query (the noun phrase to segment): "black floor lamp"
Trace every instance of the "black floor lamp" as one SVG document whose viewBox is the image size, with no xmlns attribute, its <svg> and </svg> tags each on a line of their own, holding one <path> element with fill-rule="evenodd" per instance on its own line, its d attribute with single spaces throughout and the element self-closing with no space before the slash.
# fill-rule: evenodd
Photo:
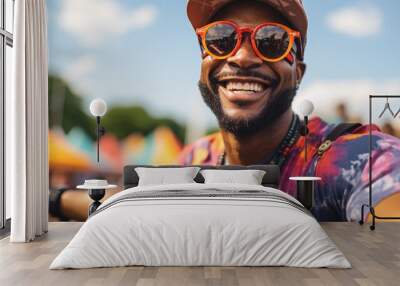
<svg viewBox="0 0 400 286">
<path fill-rule="evenodd" d="M 297 198 L 307 209 L 311 210 L 314 205 L 314 194 L 315 186 L 316 182 L 321 180 L 321 177 L 299 176 L 296 176 L 288 178 L 293 181 L 296 181 L 297 187 Z M 302 117 L 303 121 L 300 132 L 303 137 L 304 135 L 304 153 L 305 165 L 308 161 L 307 147 L 308 143 L 307 137 L 309 132 L 308 127 L 308 120 L 310 116 L 314 110 L 314 106 L 312 102 L 306 99 L 301 100 L 297 101 L 293 104 L 293 109 L 296 113 Z"/>
<path fill-rule="evenodd" d="M 373 230 L 375 229 L 375 223 L 376 219 L 389 220 L 396 220 L 400 219 L 400 217 L 385 217 L 376 215 L 375 210 L 372 204 L 372 146 L 372 105 L 373 99 L 386 99 L 386 104 L 384 110 L 379 117 L 381 117 L 384 111 L 389 110 L 391 111 L 388 101 L 389 98 L 400 98 L 400 95 L 370 95 L 369 98 L 369 164 L 369 203 L 361 205 L 361 218 L 359 222 L 361 226 L 364 222 L 364 209 L 365 207 L 369 208 L 369 211 L 372 217 L 372 225 L 370 225 L 370 229 Z M 396 112 L 395 116 L 393 112 L 389 112 L 395 117 L 400 112 Z"/>
<path fill-rule="evenodd" d="M 101 204 L 100 200 L 104 197 L 106 189 L 114 188 L 117 186 L 108 184 L 107 180 L 100 178 L 95 179 L 85 180 L 84 184 L 76 187 L 79 189 L 84 189 L 88 190 L 89 196 L 93 201 L 89 208 L 88 212 L 89 216 L 93 214 L 100 205 Z M 90 104 L 90 111 L 92 115 L 96 117 L 96 121 L 97 147 L 97 163 L 100 163 L 100 140 L 101 136 L 105 134 L 105 129 L 100 125 L 101 121 L 101 117 L 103 117 L 107 111 L 107 106 L 105 101 L 101 99 L 94 99 Z"/>
<path fill-rule="evenodd" d="M 307 148 L 308 143 L 307 136 L 309 132 L 308 127 L 308 123 L 309 117 L 312 113 L 314 110 L 314 106 L 312 102 L 308 100 L 304 99 L 298 102 L 297 101 L 296 109 L 297 113 L 302 116 L 304 120 L 302 128 L 301 133 L 304 137 L 305 141 L 304 140 L 305 161 L 307 164 Z"/>
<path fill-rule="evenodd" d="M 97 137 L 97 162 L 100 162 L 100 154 L 99 156 L 100 150 L 100 140 L 101 136 L 103 136 L 105 132 L 105 128 L 101 126 L 100 125 L 101 121 L 101 117 L 103 117 L 107 111 L 107 106 L 105 101 L 99 98 L 94 100 L 90 103 L 90 111 L 92 115 L 96 117 L 96 123 L 97 127 L 96 131 Z"/>
</svg>

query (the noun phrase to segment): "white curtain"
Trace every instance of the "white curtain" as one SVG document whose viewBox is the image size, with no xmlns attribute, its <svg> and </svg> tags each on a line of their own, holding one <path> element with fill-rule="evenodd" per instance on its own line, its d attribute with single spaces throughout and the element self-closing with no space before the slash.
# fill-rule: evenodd
<svg viewBox="0 0 400 286">
<path fill-rule="evenodd" d="M 6 98 L 6 187 L 11 188 L 11 231 L 10 242 L 28 242 L 48 231 L 48 225 L 48 85 L 47 42 L 47 20 L 45 0 L 16 0 L 15 4 L 14 35 L 14 49 L 13 91 L 10 98 Z"/>
</svg>

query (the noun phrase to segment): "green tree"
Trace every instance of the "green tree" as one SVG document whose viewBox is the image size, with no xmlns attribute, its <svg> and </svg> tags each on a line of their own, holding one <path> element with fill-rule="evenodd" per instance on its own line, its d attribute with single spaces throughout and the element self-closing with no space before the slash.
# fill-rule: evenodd
<svg viewBox="0 0 400 286">
<path fill-rule="evenodd" d="M 48 83 L 49 99 L 48 101 L 49 105 L 49 127 L 52 128 L 58 126 L 62 128 L 66 134 L 74 127 L 79 127 L 85 131 L 92 139 L 95 139 L 96 133 L 96 126 L 95 119 L 87 114 L 84 110 L 82 99 L 79 95 L 76 94 L 62 78 L 54 75 L 49 75 Z"/>
<path fill-rule="evenodd" d="M 132 133 L 137 132 L 146 135 L 154 131 L 158 126 L 167 126 L 172 130 L 181 142 L 184 142 L 185 133 L 185 129 L 182 125 L 171 119 L 167 118 L 155 118 L 148 113 L 143 107 L 137 106 L 112 106 L 103 119 L 102 122 L 107 131 L 113 133 L 120 139 L 125 138 Z"/>
<path fill-rule="evenodd" d="M 79 127 L 94 140 L 96 139 L 96 123 L 94 118 L 84 110 L 89 108 L 84 106 L 82 98 L 72 90 L 68 84 L 60 77 L 53 75 L 49 75 L 49 124 L 51 128 L 60 125 L 66 134 L 74 127 Z M 123 139 L 135 132 L 146 135 L 152 132 L 159 126 L 165 126 L 170 128 L 175 134 L 181 142 L 184 142 L 185 134 L 185 127 L 170 118 L 156 118 L 151 116 L 142 106 L 114 106 L 110 107 L 107 113 L 102 119 L 102 124 L 105 128 L 107 132 L 114 134 L 119 139 Z"/>
</svg>

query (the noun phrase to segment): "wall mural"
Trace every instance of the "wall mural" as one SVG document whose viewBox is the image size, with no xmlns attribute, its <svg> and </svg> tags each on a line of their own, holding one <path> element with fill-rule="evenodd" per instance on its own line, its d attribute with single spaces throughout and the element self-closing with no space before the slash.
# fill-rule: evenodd
<svg viewBox="0 0 400 286">
<path fill-rule="evenodd" d="M 121 185 L 122 166 L 129 164 L 174 164 L 182 162 L 179 158 L 184 147 L 202 137 L 212 134 L 218 130 L 218 121 L 205 103 L 207 99 L 201 96 L 198 85 L 202 60 L 197 37 L 186 15 L 186 1 L 142 0 L 48 0 L 49 39 L 49 121 L 50 189 L 72 188 L 92 177 L 106 177 L 110 182 Z M 393 28 L 400 25 L 396 12 L 400 7 L 397 0 L 368 2 L 335 0 L 322 5 L 313 1 L 304 1 L 310 23 L 303 62 L 307 64 L 306 72 L 294 99 L 307 99 L 313 102 L 315 107 L 314 115 L 330 123 L 355 122 L 368 123 L 368 94 L 400 94 L 400 73 L 397 62 L 393 59 L 393 51 L 400 49 L 400 37 L 393 37 Z M 107 132 L 100 139 L 101 162 L 97 164 L 96 149 L 96 120 L 89 112 L 89 103 L 97 97 L 107 102 L 108 110 L 101 121 Z M 389 112 L 384 112 L 375 123 L 386 133 L 400 138 L 400 123 L 393 118 Z M 383 100 L 373 107 L 378 116 L 387 103 Z M 400 99 L 392 99 L 391 106 L 400 106 Z M 83 216 L 77 215 L 68 218 L 78 219 Z M 199 151 L 195 156 L 206 156 Z"/>
</svg>

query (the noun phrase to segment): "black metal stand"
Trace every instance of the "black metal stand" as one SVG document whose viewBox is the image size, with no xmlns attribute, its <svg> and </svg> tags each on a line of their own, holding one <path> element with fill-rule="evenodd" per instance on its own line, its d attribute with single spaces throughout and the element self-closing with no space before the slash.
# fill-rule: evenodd
<svg viewBox="0 0 400 286">
<path fill-rule="evenodd" d="M 308 154 L 307 150 L 308 144 L 307 136 L 309 132 L 308 125 L 308 116 L 304 116 L 304 121 L 303 121 L 300 129 L 300 133 L 303 137 L 304 135 L 304 145 L 305 157 L 305 161 L 307 164 Z"/>
<path fill-rule="evenodd" d="M 101 117 L 99 116 L 97 116 L 96 119 L 96 125 L 97 143 L 97 162 L 101 161 L 100 160 L 100 141 L 101 137 L 105 134 L 106 131 L 104 127 L 100 126 L 101 121 Z"/>
<path fill-rule="evenodd" d="M 372 131 L 371 127 L 372 123 L 372 100 L 375 98 L 400 98 L 400 95 L 370 95 L 369 98 L 369 203 L 367 204 L 363 204 L 361 207 L 361 218 L 359 222 L 360 226 L 364 224 L 364 209 L 365 207 L 369 208 L 369 211 L 372 216 L 372 225 L 370 225 L 370 230 L 375 230 L 376 220 L 376 219 L 389 220 L 396 220 L 400 219 L 400 217 L 385 217 L 376 215 L 375 210 L 372 204 Z"/>
<path fill-rule="evenodd" d="M 97 116 L 96 119 L 97 129 L 96 127 L 97 141 L 97 162 L 99 162 L 99 157 L 100 141 L 100 116 Z"/>
<path fill-rule="evenodd" d="M 104 197 L 105 193 L 105 189 L 89 189 L 88 194 L 89 192 L 89 197 L 94 201 L 89 207 L 89 208 L 88 212 L 89 216 L 96 211 L 96 210 L 101 204 L 100 200 Z"/>
<path fill-rule="evenodd" d="M 309 131 L 308 128 L 308 116 L 305 116 L 304 119 L 304 125 L 305 123 L 304 130 L 304 139 L 305 139 L 304 143 L 305 153 L 305 163 L 307 163 L 307 146 L 308 148 L 307 136 Z"/>
</svg>

